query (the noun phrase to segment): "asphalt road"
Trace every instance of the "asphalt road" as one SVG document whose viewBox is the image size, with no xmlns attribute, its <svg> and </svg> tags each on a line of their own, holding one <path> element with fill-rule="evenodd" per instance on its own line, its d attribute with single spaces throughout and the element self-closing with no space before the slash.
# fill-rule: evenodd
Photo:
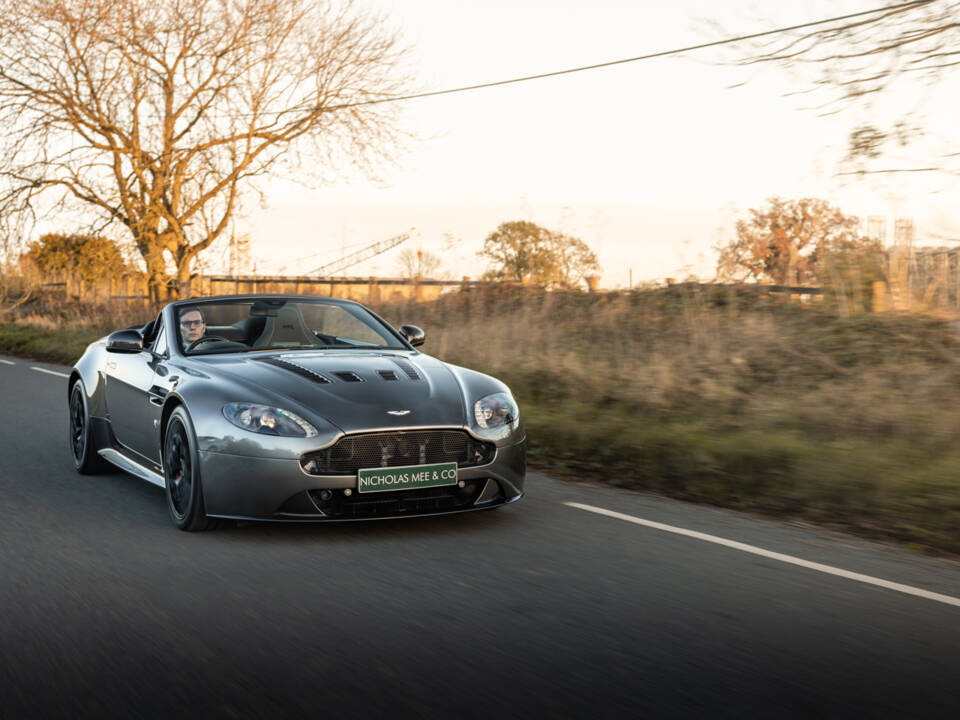
<svg viewBox="0 0 960 720">
<path fill-rule="evenodd" d="M 509 717 L 960 717 L 960 605 L 960 564 L 846 536 L 618 490 L 571 484 L 533 473 L 525 500 L 501 510 L 449 517 L 313 526 L 247 524 L 203 534 L 184 534 L 170 525 L 161 489 L 120 473 L 92 477 L 73 474 L 66 446 L 66 379 L 33 368 L 64 372 L 65 368 L 0 356 L 0 718 L 405 716 L 498 718 Z M 572 507 L 572 501 L 909 586 L 904 592 L 691 537 Z M 910 587 L 939 594 L 932 598 L 910 594 Z"/>
</svg>

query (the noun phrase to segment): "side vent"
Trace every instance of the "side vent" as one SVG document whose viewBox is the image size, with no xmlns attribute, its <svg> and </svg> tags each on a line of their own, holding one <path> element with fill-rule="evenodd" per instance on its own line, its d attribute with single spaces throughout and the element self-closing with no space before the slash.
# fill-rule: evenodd
<svg viewBox="0 0 960 720">
<path fill-rule="evenodd" d="M 346 382 L 363 382 L 363 378 L 362 378 L 357 374 L 351 371 L 338 371 L 333 373 L 336 377 Z"/>
<path fill-rule="evenodd" d="M 395 372 L 391 370 L 378 370 L 377 372 L 380 377 L 384 380 L 389 381 L 398 381 L 399 378 Z"/>
<path fill-rule="evenodd" d="M 421 380 L 422 378 L 412 364 L 406 360 L 401 358 L 394 357 L 390 359 L 412 380 Z"/>
<path fill-rule="evenodd" d="M 293 362 L 279 358 L 271 357 L 265 357 L 261 358 L 257 358 L 258 361 L 273 365 L 287 370 L 318 383 L 323 384 L 328 384 L 332 382 L 330 379 L 303 366 Z"/>
</svg>

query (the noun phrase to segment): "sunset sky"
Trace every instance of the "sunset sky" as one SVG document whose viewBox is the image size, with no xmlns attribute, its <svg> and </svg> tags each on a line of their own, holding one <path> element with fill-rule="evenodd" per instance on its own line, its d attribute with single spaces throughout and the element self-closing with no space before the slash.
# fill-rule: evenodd
<svg viewBox="0 0 960 720">
<path fill-rule="evenodd" d="M 626 286 L 631 268 L 634 283 L 692 274 L 711 278 L 716 263 L 711 247 L 731 232 L 734 219 L 772 195 L 825 197 L 851 214 L 915 218 L 923 244 L 943 244 L 941 237 L 960 237 L 956 177 L 935 173 L 858 177 L 838 176 L 849 130 L 860 119 L 894 120 L 907 109 L 919 106 L 927 133 L 919 142 L 874 167 L 920 167 L 952 148 L 960 95 L 957 84 L 903 83 L 869 112 L 850 111 L 826 117 L 804 107 L 811 99 L 784 94 L 807 87 L 777 67 L 759 71 L 731 66 L 731 51 L 708 50 L 509 86 L 406 102 L 400 121 L 419 137 L 375 180 L 346 174 L 341 181 L 313 190 L 279 180 L 267 186 L 267 208 L 249 207 L 235 230 L 250 233 L 258 273 L 308 271 L 350 249 L 417 227 L 421 235 L 406 246 L 443 252 L 446 273 L 479 277 L 484 265 L 475 255 L 484 237 L 502 221 L 523 219 L 579 236 L 597 252 L 603 269 L 602 287 Z M 612 60 L 880 6 L 882 2 L 822 1 L 771 4 L 745 0 L 706 2 L 697 0 L 594 2 L 523 0 L 467 3 L 448 0 L 363 0 L 361 6 L 385 12 L 410 49 L 409 66 L 419 90 L 434 90 Z M 349 275 L 395 275 L 398 249 L 346 271 Z M 709 29 L 709 21 L 718 21 L 725 30 Z"/>
</svg>

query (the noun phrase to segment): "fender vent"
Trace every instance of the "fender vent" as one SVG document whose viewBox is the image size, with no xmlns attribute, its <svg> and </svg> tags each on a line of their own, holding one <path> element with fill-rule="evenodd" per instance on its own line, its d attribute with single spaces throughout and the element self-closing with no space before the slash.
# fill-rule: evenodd
<svg viewBox="0 0 960 720">
<path fill-rule="evenodd" d="M 390 359 L 412 380 L 421 380 L 421 377 L 413 365 L 406 360 L 401 358 L 394 357 Z"/>
<path fill-rule="evenodd" d="M 333 373 L 336 377 L 346 382 L 363 382 L 363 378 L 354 372 L 350 371 L 338 371 Z"/>
<path fill-rule="evenodd" d="M 330 384 L 332 381 L 326 377 L 307 368 L 293 362 L 279 358 L 271 357 L 256 358 L 259 361 L 288 370 L 294 373 L 318 383 L 323 384 Z"/>
<path fill-rule="evenodd" d="M 377 372 L 379 376 L 383 379 L 387 381 L 398 381 L 399 378 L 394 371 L 390 370 L 378 370 Z"/>
</svg>

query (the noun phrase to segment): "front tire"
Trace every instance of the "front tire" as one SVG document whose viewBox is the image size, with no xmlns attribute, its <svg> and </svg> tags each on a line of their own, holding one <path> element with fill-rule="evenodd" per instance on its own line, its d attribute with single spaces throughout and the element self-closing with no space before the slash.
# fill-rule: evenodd
<svg viewBox="0 0 960 720">
<path fill-rule="evenodd" d="M 167 504 L 173 523 L 180 529 L 187 531 L 201 531 L 214 528 L 217 524 L 215 519 L 206 516 L 199 467 L 196 437 L 189 415 L 183 406 L 178 406 L 172 412 L 167 422 L 163 450 L 163 466 Z"/>
<path fill-rule="evenodd" d="M 82 380 L 78 379 L 72 385 L 69 398 L 69 445 L 76 472 L 84 475 L 105 473 L 110 469 L 110 465 L 98 454 L 94 439 L 92 425 L 87 402 L 86 392 Z"/>
</svg>

